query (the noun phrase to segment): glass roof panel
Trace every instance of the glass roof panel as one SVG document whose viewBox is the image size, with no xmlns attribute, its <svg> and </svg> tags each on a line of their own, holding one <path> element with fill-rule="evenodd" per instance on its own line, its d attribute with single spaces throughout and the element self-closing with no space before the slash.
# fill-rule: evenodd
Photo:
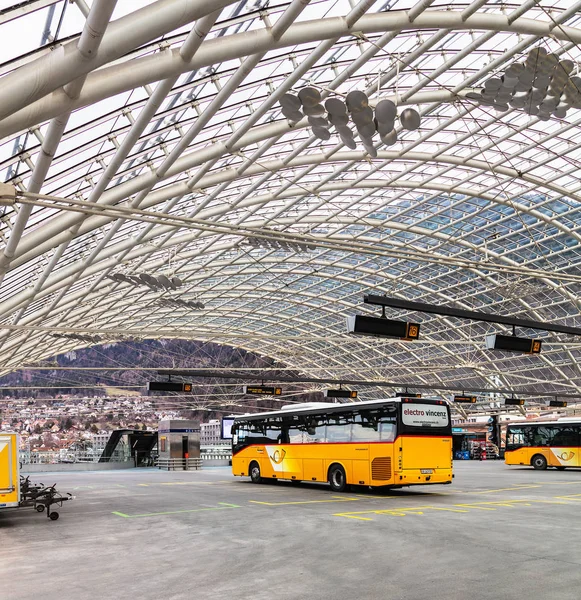
<svg viewBox="0 0 581 600">
<path fill-rule="evenodd" d="M 257 349 L 306 373 L 346 374 L 428 384 L 531 387 L 581 392 L 581 380 L 573 362 L 581 346 L 560 334 L 522 332 L 543 337 L 546 349 L 540 357 L 498 355 L 485 350 L 483 336 L 497 329 L 492 325 L 389 310 L 387 317 L 419 320 L 423 338 L 416 343 L 347 337 L 344 318 L 353 313 L 379 314 L 363 302 L 363 295 L 373 293 L 575 325 L 579 322 L 581 185 L 579 181 L 581 102 L 572 86 L 558 98 L 563 111 L 544 120 L 516 105 L 481 103 L 478 95 L 537 47 L 570 64 L 573 78 L 580 72 L 581 6 L 564 0 L 507 5 L 493 1 L 420 3 L 409 0 L 355 4 L 346 0 L 314 0 L 308 3 L 220 2 L 188 8 L 174 28 L 160 33 L 151 18 L 139 43 L 100 62 L 99 43 L 109 49 L 122 17 L 145 15 L 158 3 L 118 0 L 102 39 L 95 40 L 94 59 L 68 61 L 87 22 L 82 2 L 33 0 L 0 4 L 0 68 L 0 111 L 4 94 L 22 94 L 22 105 L 0 116 L 0 177 L 19 191 L 16 206 L 5 208 L 0 223 L 0 304 L 5 331 L 0 332 L 0 361 L 4 370 L 54 354 L 55 341 L 64 350 L 78 346 L 78 340 L 55 338 L 55 328 L 155 337 L 170 332 Z M 317 138 L 306 115 L 299 122 L 287 120 L 279 100 L 284 93 L 296 94 L 310 85 L 326 100 L 365 90 L 372 110 L 385 98 L 397 103 L 396 141 L 386 144 L 376 133 L 366 148 L 349 114 L 354 149 L 332 129 Z M 139 275 L 179 277 L 177 289 L 147 285 Z M 410 108 L 422 115 L 418 129 L 402 128 L 402 113 Z M 199 48 L 190 62 L 180 59 L 180 48 L 199 35 Z M 43 65 L 48 57 L 63 79 L 55 88 Z M 167 16 L 181 11 L 179 0 L 163 0 Z M 414 17 L 414 21 L 393 30 L 388 19 Z M 205 309 L 190 309 L 177 301 L 202 301 Z M 119 39 L 138 39 L 127 23 Z M 88 3 L 94 16 L 104 10 L 99 0 Z M 350 29 L 343 25 L 354 9 L 360 11 Z"/>
</svg>

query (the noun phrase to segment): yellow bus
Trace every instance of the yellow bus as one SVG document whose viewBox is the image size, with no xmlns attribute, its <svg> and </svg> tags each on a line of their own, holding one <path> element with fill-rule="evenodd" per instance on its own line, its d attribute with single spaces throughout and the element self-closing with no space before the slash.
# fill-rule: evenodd
<svg viewBox="0 0 581 600">
<path fill-rule="evenodd" d="M 529 465 L 536 469 L 543 470 L 553 466 L 560 471 L 570 467 L 581 467 L 581 419 L 562 418 L 556 421 L 528 423 L 515 423 L 507 426 L 505 453 L 505 464 L 510 465 Z"/>
<path fill-rule="evenodd" d="M 235 476 L 249 476 L 255 484 L 267 480 L 285 479 L 295 482 L 305 481 L 328 482 L 334 491 L 342 492 L 350 485 L 402 487 L 420 484 L 452 484 L 452 443 L 450 413 L 447 403 L 437 400 L 398 398 L 382 400 L 341 404 L 311 403 L 287 406 L 278 411 L 236 416 L 232 428 L 232 471 Z"/>
</svg>

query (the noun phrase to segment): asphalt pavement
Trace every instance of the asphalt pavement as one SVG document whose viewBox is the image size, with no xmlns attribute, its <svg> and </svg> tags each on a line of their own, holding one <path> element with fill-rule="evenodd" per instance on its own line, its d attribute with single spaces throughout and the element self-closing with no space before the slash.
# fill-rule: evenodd
<svg viewBox="0 0 581 600">
<path fill-rule="evenodd" d="M 212 468 L 196 472 L 164 472 L 153 469 L 32 475 L 32 479 L 53 484 L 77 497 L 59 509 L 61 519 L 52 521 L 30 509 L 0 511 L 0 597 L 12 600 L 82 600 L 134 598 L 141 600 L 222 600 L 234 598 L 238 600 L 350 600 L 354 599 L 409 600 L 576 600 L 580 599 L 581 535 L 581 470 L 558 472 L 509 467 L 500 462 L 455 462 L 454 484 L 388 491 L 357 489 L 337 495 L 323 485 L 276 482 L 260 485 L 231 476 L 229 468 Z"/>
</svg>

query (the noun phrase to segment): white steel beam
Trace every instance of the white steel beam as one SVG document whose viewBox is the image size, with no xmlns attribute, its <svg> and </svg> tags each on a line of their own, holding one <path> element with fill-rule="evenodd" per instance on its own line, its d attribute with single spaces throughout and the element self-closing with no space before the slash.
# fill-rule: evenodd
<svg viewBox="0 0 581 600">
<path fill-rule="evenodd" d="M 581 195 L 575 194 L 564 188 L 532 175 L 519 172 L 513 168 L 500 165 L 494 167 L 483 161 L 451 155 L 433 155 L 417 152 L 408 152 L 378 151 L 378 159 L 387 161 L 400 160 L 416 161 L 420 163 L 431 162 L 462 166 L 499 174 L 511 179 L 521 179 L 539 188 L 544 188 L 554 192 L 560 196 L 572 198 L 581 203 Z M 336 153 L 330 158 L 320 154 L 302 155 L 285 164 L 281 161 L 267 161 L 263 164 L 250 166 L 245 172 L 243 177 L 311 164 L 319 164 L 362 160 L 364 152 L 356 151 Z M 14 263 L 21 264 L 55 247 L 61 240 L 62 231 L 66 231 L 66 226 L 61 226 L 60 231 L 52 228 L 53 223 L 45 225 L 46 231 L 36 231 L 28 254 Z M 143 204 L 143 208 L 150 208 L 173 197 L 190 192 L 186 182 L 168 186 L 150 194 Z M 238 179 L 238 170 L 229 169 L 204 177 L 194 189 L 201 189 Z M 68 222 L 70 226 L 75 226 L 75 221 L 84 220 L 83 226 L 78 233 L 86 233 L 109 222 L 111 217 L 93 217 L 89 219 L 69 214 L 58 218 Z M 553 224 L 553 219 L 515 200 L 507 200 L 497 195 L 492 202 L 509 206 L 520 212 L 532 215 L 544 222 Z M 259 205 L 270 198 L 272 194 L 254 195 L 251 200 L 240 204 L 247 207 Z M 305 189 L 295 187 L 278 194 L 278 198 L 291 198 L 304 193 Z M 488 194 L 484 196 L 478 188 L 464 188 L 463 195 L 494 198 Z M 573 230 L 562 223 L 554 223 L 564 233 L 571 234 Z M 348 190 L 354 181 L 350 180 L 338 186 L 338 190 Z M 215 213 L 215 208 L 199 215 L 200 219 L 207 219 Z M 393 186 L 414 189 L 414 185 L 407 182 L 400 184 L 394 181 Z M 354 187 L 363 189 L 367 186 L 362 180 Z M 447 189 L 440 184 L 434 184 L 439 191 Z M 446 190 L 452 193 L 457 191 L 457 187 L 450 187 Z M 321 191 L 331 189 L 332 185 L 320 187 Z M 26 235 L 22 240 L 23 252 L 26 239 Z M 379 184 L 368 186 L 375 190 Z M 431 189 L 429 183 L 422 189 Z M 47 226 L 51 225 L 50 232 Z"/>
<path fill-rule="evenodd" d="M 96 54 L 116 4 L 117 0 L 95 0 L 92 6 L 74 53 L 84 59 L 89 58 Z M 69 119 L 70 111 L 57 116 L 50 122 L 47 133 L 42 144 L 40 153 L 28 185 L 28 192 L 38 193 L 41 189 Z M 32 207 L 22 207 L 11 230 L 9 239 L 0 257 L 0 286 L 9 267 L 32 211 Z M 65 92 L 73 98 L 77 97 L 82 89 L 85 78 L 83 76 L 71 82 Z M 2 79 L 2 84 L 6 82 L 8 76 Z M 0 85 L 0 95 L 4 87 Z"/>
<path fill-rule="evenodd" d="M 105 36 L 101 39 L 98 51 L 91 51 L 89 47 L 87 52 L 78 52 L 78 41 L 73 41 L 56 48 L 49 54 L 4 77 L 0 89 L 0 120 L 44 97 L 54 92 L 62 100 L 69 95 L 61 89 L 68 83 L 100 67 L 121 57 L 142 45 L 232 3 L 234 0 L 158 0 L 111 23 Z M 61 104 L 57 114 L 73 111 L 72 107 Z M 88 31 L 83 42 L 88 41 L 95 33 Z M 160 77 L 151 81 L 165 78 Z"/>
<path fill-rule="evenodd" d="M 298 23 L 291 26 L 279 41 L 274 40 L 270 29 L 255 30 L 209 41 L 204 44 L 189 63 L 184 63 L 176 51 L 168 52 L 126 61 L 87 75 L 87 82 L 79 99 L 73 101 L 45 80 L 43 89 L 20 103 L 11 102 L 1 114 L 6 115 L 0 124 L 0 138 L 33 126 L 66 110 L 71 111 L 132 89 L 192 70 L 262 52 L 350 35 L 351 31 L 343 18 L 329 18 L 315 21 Z M 412 21 L 404 11 L 397 11 L 364 15 L 357 23 L 357 30 L 365 34 L 392 31 L 446 29 L 458 31 L 476 30 L 527 34 L 542 38 L 550 36 L 561 41 L 581 44 L 581 29 L 557 24 L 557 20 L 547 21 L 519 18 L 512 21 L 504 15 L 493 13 L 476 13 L 464 19 L 461 12 L 433 10 L 425 12 Z M 221 0 L 218 4 L 204 0 L 202 14 L 194 16 L 190 20 L 209 13 L 228 2 Z M 26 87 L 34 78 L 34 72 L 23 75 L 16 88 Z M 116 37 L 122 37 L 124 33 L 132 39 L 130 23 L 124 23 L 123 32 L 116 30 Z M 77 69 L 70 68 L 67 82 L 81 75 Z M 576 2 L 565 14 L 579 10 Z M 178 2 L 178 0 L 159 0 L 153 6 L 166 2 Z M 49 71 L 63 69 L 59 63 L 58 68 L 48 65 Z M 110 62 L 119 56 L 111 56 L 104 62 Z M 24 95 L 21 88 L 19 98 Z M 103 44 L 109 39 L 105 36 Z M 4 102 L 1 92 L 0 101 Z"/>
<path fill-rule="evenodd" d="M 110 183 L 121 165 L 139 140 L 141 135 L 179 78 L 175 76 L 160 82 L 154 92 L 125 137 L 121 145 L 107 167 L 89 196 L 88 202 L 97 202 L 104 191 Z M 180 55 L 184 61 L 190 61 L 211 29 L 219 15 L 220 11 L 215 12 L 197 21 L 180 49 Z M 81 222 L 70 229 L 69 239 L 58 247 L 46 268 L 36 282 L 29 300 L 33 301 L 36 295 L 42 288 L 50 274 L 56 267 L 72 239 L 77 235 Z M 30 302 L 22 307 L 15 320 L 16 324 L 28 306 Z M 105 238 L 105 243 L 112 237 L 111 230 Z M 29 191 L 39 192 L 40 188 L 33 190 L 29 188 Z M 89 30 L 94 31 L 96 26 L 92 25 Z M 0 337 L 0 349 L 4 338 Z M 72 82 L 73 86 L 77 82 Z"/>
</svg>

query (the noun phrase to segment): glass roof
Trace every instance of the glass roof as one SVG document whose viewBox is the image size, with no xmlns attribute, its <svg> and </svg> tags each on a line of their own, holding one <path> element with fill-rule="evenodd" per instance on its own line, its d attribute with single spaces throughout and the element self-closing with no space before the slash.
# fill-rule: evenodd
<svg viewBox="0 0 581 600">
<path fill-rule="evenodd" d="M 485 349 L 484 334 L 508 331 L 499 326 L 387 309 L 387 316 L 422 322 L 422 336 L 417 342 L 348 337 L 344 317 L 356 313 L 380 315 L 362 300 L 367 292 L 579 326 L 581 214 L 580 70 L 581 2 L 553 0 L 442 2 L 428 0 L 251 2 L 163 0 L 136 3 L 125 0 L 30 0 L 16 4 L 0 2 L 0 179 L 18 190 L 17 201 L 0 207 L 0 366 L 2 373 L 87 343 L 58 335 L 67 332 L 98 334 L 107 342 L 127 336 L 196 338 L 238 346 L 267 355 L 312 377 L 362 378 L 446 387 L 534 389 L 541 395 L 557 390 L 581 395 L 581 339 L 523 329 L 522 334 L 540 336 L 544 343 L 541 356 L 496 354 Z M 306 116 L 297 121 L 283 115 L 284 97 L 307 88 L 343 101 L 355 89 L 366 93 L 371 109 L 387 98 L 398 106 L 397 141 L 387 144 L 377 135 L 369 149 L 356 137 L 354 149 L 331 128 L 329 140 L 316 136 Z M 516 90 L 509 100 L 485 95 L 539 55 L 568 68 L 560 95 L 542 87 Z M 177 289 L 143 284 L 140 275 L 178 277 Z M 402 114 L 411 108 L 422 116 L 418 129 L 405 129 Z M 543 104 L 556 97 L 552 114 L 543 113 Z M 542 107 L 529 110 L 538 91 Z"/>
</svg>

